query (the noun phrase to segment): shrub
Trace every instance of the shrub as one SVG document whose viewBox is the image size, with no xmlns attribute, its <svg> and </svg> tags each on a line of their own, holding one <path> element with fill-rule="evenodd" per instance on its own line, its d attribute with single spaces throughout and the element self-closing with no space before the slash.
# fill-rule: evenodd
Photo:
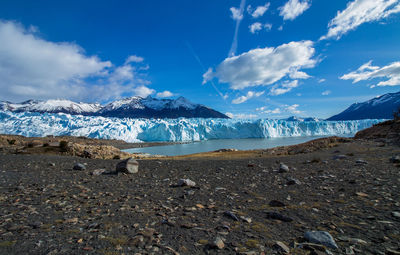
<svg viewBox="0 0 400 255">
<path fill-rule="evenodd" d="M 68 150 L 68 142 L 66 141 L 60 141 L 59 144 L 59 146 L 62 152 L 67 152 Z"/>
<path fill-rule="evenodd" d="M 11 140 L 7 139 L 7 140 L 9 144 L 10 145 L 14 145 L 16 142 L 16 140 L 14 139 Z"/>
</svg>

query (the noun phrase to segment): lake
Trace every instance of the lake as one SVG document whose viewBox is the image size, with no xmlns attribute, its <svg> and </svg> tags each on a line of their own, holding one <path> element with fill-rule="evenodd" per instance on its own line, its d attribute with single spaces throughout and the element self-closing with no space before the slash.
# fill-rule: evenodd
<svg viewBox="0 0 400 255">
<path fill-rule="evenodd" d="M 305 137 L 295 137 L 273 138 L 265 138 L 243 139 L 223 139 L 209 140 L 190 143 L 182 144 L 174 144 L 170 145 L 149 147 L 129 149 L 123 151 L 134 153 L 145 153 L 153 155 L 157 155 L 174 156 L 185 155 L 197 153 L 213 151 L 221 149 L 234 149 L 243 150 L 266 149 L 281 146 L 285 146 L 298 144 L 302 143 L 319 138 L 323 137 L 325 136 L 309 136 Z"/>
</svg>

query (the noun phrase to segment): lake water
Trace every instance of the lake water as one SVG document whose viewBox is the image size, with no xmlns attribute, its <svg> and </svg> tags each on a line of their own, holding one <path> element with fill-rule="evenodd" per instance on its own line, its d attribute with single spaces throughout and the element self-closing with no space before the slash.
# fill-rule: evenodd
<svg viewBox="0 0 400 255">
<path fill-rule="evenodd" d="M 285 146 L 298 144 L 306 142 L 314 139 L 321 138 L 321 136 L 310 136 L 306 137 L 294 137 L 259 139 L 261 138 L 253 139 L 225 139 L 209 140 L 203 141 L 184 144 L 176 144 L 170 145 L 149 147 L 129 149 L 124 151 L 132 153 L 145 153 L 153 155 L 158 155 L 175 156 L 192 154 L 197 153 L 213 151 L 221 149 L 235 149 L 242 150 L 265 149 L 271 148 L 279 146 Z"/>
</svg>

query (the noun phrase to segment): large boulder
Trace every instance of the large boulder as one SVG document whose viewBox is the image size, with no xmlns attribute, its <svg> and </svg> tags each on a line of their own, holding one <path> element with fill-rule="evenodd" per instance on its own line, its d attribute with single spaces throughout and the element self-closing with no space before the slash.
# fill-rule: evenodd
<svg viewBox="0 0 400 255">
<path fill-rule="evenodd" d="M 122 173 L 133 174 L 138 173 L 139 165 L 139 163 L 135 160 L 133 158 L 129 158 L 127 159 L 122 161 L 118 163 L 116 167 L 116 171 L 117 173 L 121 172 Z"/>
</svg>

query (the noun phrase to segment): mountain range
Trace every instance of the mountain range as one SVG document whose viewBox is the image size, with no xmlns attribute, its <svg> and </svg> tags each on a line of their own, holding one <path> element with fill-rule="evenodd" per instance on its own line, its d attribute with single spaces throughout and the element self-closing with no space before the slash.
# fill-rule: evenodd
<svg viewBox="0 0 400 255">
<path fill-rule="evenodd" d="M 372 119 L 393 119 L 393 113 L 398 111 L 400 107 L 400 91 L 395 93 L 390 93 L 382 95 L 361 103 L 355 103 L 342 112 L 327 119 L 328 120 L 336 121 L 339 120 L 349 120 Z"/>
<path fill-rule="evenodd" d="M 177 118 L 181 117 L 192 118 L 229 118 L 228 116 L 203 105 L 193 103 L 183 97 L 175 99 L 157 99 L 149 96 L 145 98 L 139 97 L 132 97 L 114 101 L 104 106 L 98 104 L 82 103 L 78 103 L 68 100 L 54 99 L 48 100 L 30 100 L 19 103 L 13 103 L 5 101 L 0 101 L 0 110 L 15 112 L 29 112 L 52 113 L 65 113 L 75 115 L 97 116 L 126 118 Z"/>
</svg>

